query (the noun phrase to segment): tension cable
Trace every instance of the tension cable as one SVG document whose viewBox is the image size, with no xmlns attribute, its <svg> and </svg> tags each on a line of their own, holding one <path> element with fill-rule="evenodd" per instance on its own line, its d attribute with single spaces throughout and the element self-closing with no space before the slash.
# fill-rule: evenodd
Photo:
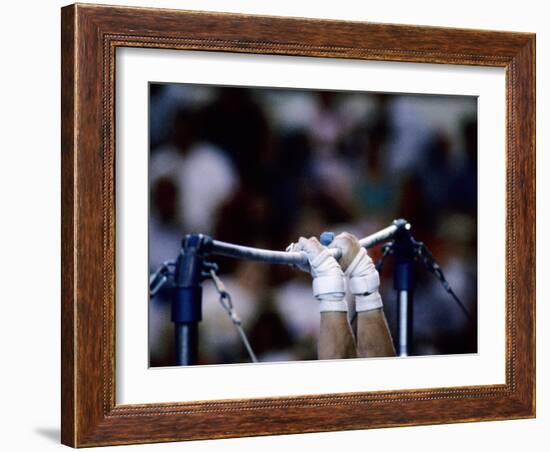
<svg viewBox="0 0 550 452">
<path fill-rule="evenodd" d="M 209 274 L 214 284 L 214 286 L 219 295 L 219 302 L 228 315 L 238 332 L 245 347 L 252 362 L 257 363 L 257 358 L 244 331 L 240 317 L 238 315 L 232 302 L 231 296 L 223 283 L 216 273 L 214 269 L 210 269 Z"/>
</svg>

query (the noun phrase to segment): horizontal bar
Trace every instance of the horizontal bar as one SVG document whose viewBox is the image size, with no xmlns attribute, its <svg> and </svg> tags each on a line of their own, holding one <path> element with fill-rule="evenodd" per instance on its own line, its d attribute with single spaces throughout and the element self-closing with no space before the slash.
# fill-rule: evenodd
<svg viewBox="0 0 550 452">
<path fill-rule="evenodd" d="M 240 259 L 258 261 L 274 264 L 299 265 L 308 267 L 309 263 L 306 254 L 302 252 L 296 252 L 276 251 L 233 244 L 216 240 L 212 240 L 208 248 L 208 254 L 225 256 Z M 373 234 L 359 240 L 361 246 L 368 249 L 392 238 L 395 233 L 402 227 L 407 227 L 408 223 L 404 220 L 395 220 L 393 224 Z M 337 260 L 341 258 L 341 250 L 335 248 L 330 251 Z"/>
<path fill-rule="evenodd" d="M 240 259 L 258 261 L 275 264 L 300 265 L 308 265 L 307 256 L 302 252 L 294 252 L 276 251 L 239 245 L 229 243 L 216 240 L 213 240 L 208 251 L 209 254 L 218 255 Z"/>
</svg>

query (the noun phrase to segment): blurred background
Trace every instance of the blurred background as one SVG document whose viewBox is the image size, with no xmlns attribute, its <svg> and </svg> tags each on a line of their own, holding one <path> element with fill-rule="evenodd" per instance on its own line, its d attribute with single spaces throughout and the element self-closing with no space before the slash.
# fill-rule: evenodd
<svg viewBox="0 0 550 452">
<path fill-rule="evenodd" d="M 425 242 L 444 271 L 449 282 L 475 319 L 470 322 L 433 276 L 418 266 L 414 303 L 413 342 L 410 346 L 410 355 L 473 353 L 477 352 L 477 126 L 477 98 L 465 96 L 413 95 L 286 89 L 220 87 L 174 84 L 150 84 L 149 126 L 150 162 L 149 272 L 154 272 L 163 261 L 175 259 L 185 233 L 204 233 L 222 241 L 281 250 L 301 236 L 318 236 L 324 231 L 348 231 L 361 238 L 389 225 L 395 218 L 407 218 L 416 239 Z M 311 291 L 311 276 L 291 267 L 215 258 L 259 361 L 316 360 L 320 311 Z M 211 281 L 203 283 L 203 319 L 199 328 L 199 364 L 243 363 L 249 361 L 236 330 L 220 304 Z M 174 365 L 174 335 L 170 315 L 169 290 L 162 290 L 149 304 L 149 347 L 150 367 Z M 392 279 L 392 258 L 388 257 L 382 270 L 380 291 L 392 335 L 397 338 L 397 302 Z M 368 251 L 376 263 L 381 256 L 379 246 Z"/>
</svg>

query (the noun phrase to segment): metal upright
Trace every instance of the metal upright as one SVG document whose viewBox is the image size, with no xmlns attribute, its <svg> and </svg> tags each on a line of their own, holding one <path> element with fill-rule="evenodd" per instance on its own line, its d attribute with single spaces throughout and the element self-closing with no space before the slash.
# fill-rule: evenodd
<svg viewBox="0 0 550 452">
<path fill-rule="evenodd" d="M 182 243 L 182 247 L 176 262 L 176 268 L 172 304 L 171 317 L 175 330 L 176 357 L 177 365 L 191 365 L 197 363 L 198 338 L 198 325 L 202 318 L 202 282 L 204 277 L 205 264 L 204 260 L 206 247 L 211 243 L 210 237 L 200 234 L 186 235 Z"/>
<path fill-rule="evenodd" d="M 415 242 L 410 231 L 411 227 L 409 223 L 404 220 L 400 219 L 393 222 L 398 228 L 393 237 L 392 249 L 392 253 L 394 257 L 394 288 L 397 293 L 397 323 L 398 327 L 397 348 L 397 352 L 399 356 L 408 356 L 410 344 L 412 343 L 413 298 L 415 274 Z"/>
</svg>

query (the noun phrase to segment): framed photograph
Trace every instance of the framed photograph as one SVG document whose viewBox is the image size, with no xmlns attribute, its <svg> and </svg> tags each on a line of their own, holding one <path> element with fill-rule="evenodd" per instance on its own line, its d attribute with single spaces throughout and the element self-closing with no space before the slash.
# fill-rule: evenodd
<svg viewBox="0 0 550 452">
<path fill-rule="evenodd" d="M 535 38 L 534 34 L 74 4 L 62 11 L 62 443 L 80 447 L 535 417 Z"/>
</svg>

